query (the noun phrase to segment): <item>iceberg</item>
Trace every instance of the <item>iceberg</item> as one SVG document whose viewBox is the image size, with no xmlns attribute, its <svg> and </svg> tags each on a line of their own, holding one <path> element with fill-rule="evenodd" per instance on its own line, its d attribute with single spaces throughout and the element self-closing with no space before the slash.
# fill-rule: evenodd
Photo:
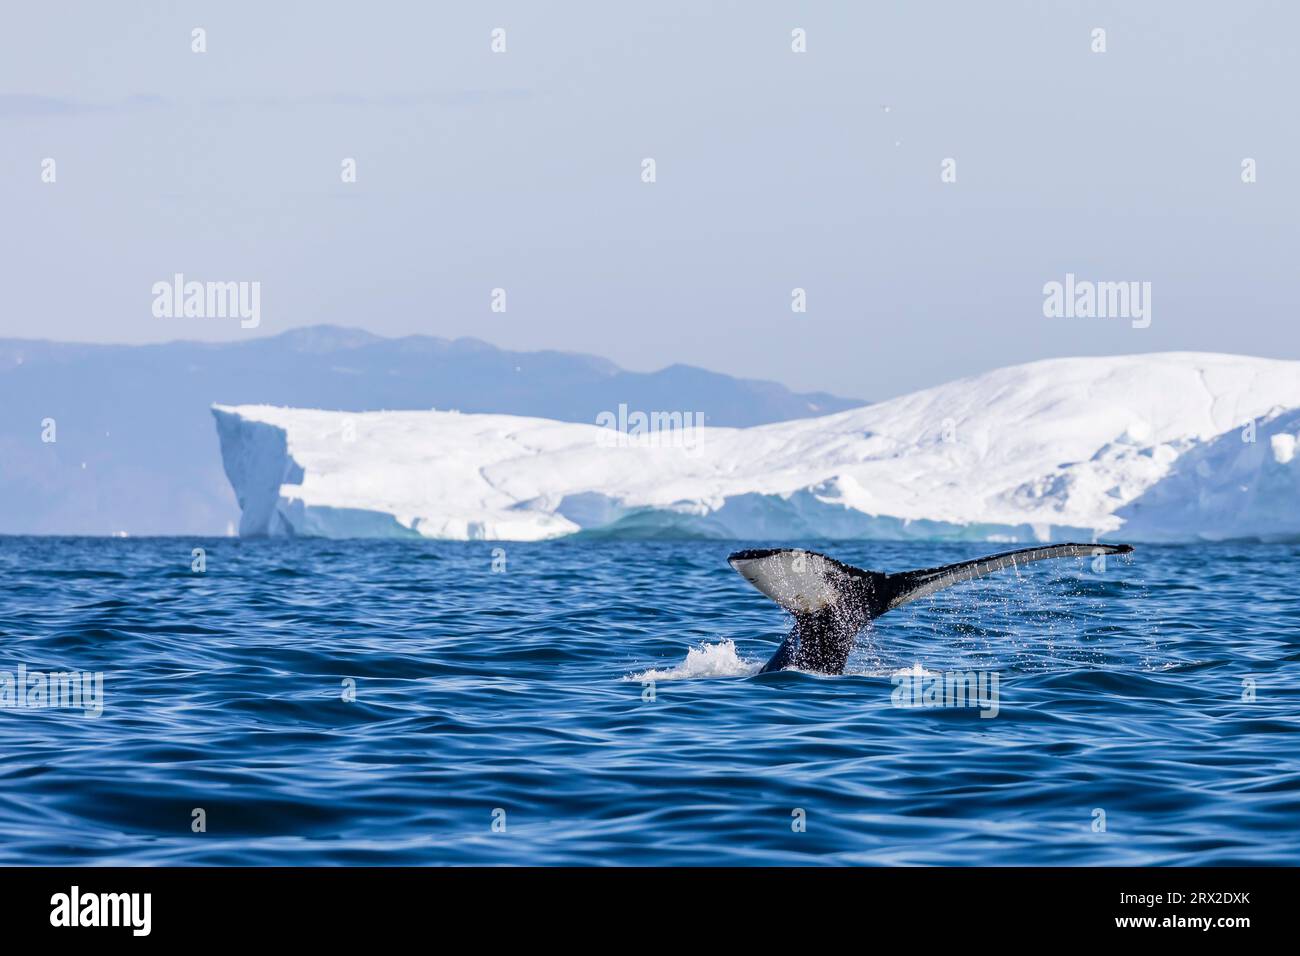
<svg viewBox="0 0 1300 956">
<path fill-rule="evenodd" d="M 1056 359 L 1009 367 L 833 415 L 742 428 L 700 427 L 677 433 L 612 434 L 609 427 L 511 415 L 423 411 L 342 412 L 267 406 L 213 406 L 224 466 L 241 508 L 241 536 L 420 537 L 461 540 L 533 541 L 578 534 L 639 537 L 678 536 L 777 541 L 839 538 L 942 539 L 1024 542 L 1121 536 L 1135 541 L 1300 540 L 1300 362 L 1203 353 L 1162 353 L 1132 356 Z M 626 408 L 601 420 L 627 422 Z"/>
</svg>

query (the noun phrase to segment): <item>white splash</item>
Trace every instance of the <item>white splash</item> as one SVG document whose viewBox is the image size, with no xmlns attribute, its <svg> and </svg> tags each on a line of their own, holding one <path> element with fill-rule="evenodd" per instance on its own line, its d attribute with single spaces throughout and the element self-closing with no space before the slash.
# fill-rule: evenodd
<svg viewBox="0 0 1300 956">
<path fill-rule="evenodd" d="M 641 682 L 699 678 L 734 677 L 751 676 L 761 668 L 761 662 L 744 660 L 738 653 L 734 641 L 726 640 L 716 644 L 702 643 L 697 647 L 689 649 L 685 659 L 681 664 L 665 670 L 651 669 L 638 674 L 628 675 L 625 680 Z"/>
<path fill-rule="evenodd" d="M 910 667 L 896 670 L 889 675 L 892 677 L 911 677 L 915 678 L 928 677 L 934 677 L 939 675 L 924 668 L 920 662 L 916 662 Z"/>
</svg>

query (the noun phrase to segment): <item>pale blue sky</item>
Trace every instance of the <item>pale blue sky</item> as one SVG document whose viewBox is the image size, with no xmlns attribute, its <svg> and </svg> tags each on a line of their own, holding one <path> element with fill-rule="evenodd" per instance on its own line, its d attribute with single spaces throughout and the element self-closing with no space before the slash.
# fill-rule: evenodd
<svg viewBox="0 0 1300 956">
<path fill-rule="evenodd" d="M 118 342 L 241 337 L 327 321 L 389 334 L 474 335 L 513 349 L 557 348 L 601 354 L 635 370 L 679 361 L 872 399 L 1013 362 L 1052 356 L 1192 349 L 1300 358 L 1296 261 L 1300 207 L 1295 3 L 703 3 L 375 3 L 174 2 L 10 4 L 0 34 L 0 273 L 5 289 L 0 335 Z M 250 333 L 233 320 L 155 319 L 149 288 L 178 271 L 196 279 L 261 281 L 263 325 Z M 1041 286 L 1069 271 L 1085 278 L 1152 282 L 1152 324 L 1043 318 Z M 507 288 L 508 313 L 488 311 L 491 288 Z M 807 288 L 809 312 L 791 314 L 790 289 Z M 359 182 L 340 183 L 342 158 L 357 158 Z M 207 28 L 208 53 L 190 52 L 192 27 Z M 1258 160 L 1258 183 L 1240 182 L 1242 157 Z M 659 182 L 640 182 L 641 158 L 655 157 Z M 492 28 L 506 28 L 507 54 L 489 52 Z M 790 52 L 792 28 L 807 29 L 808 53 Z M 943 158 L 957 158 L 958 182 L 939 182 Z M 42 158 L 56 158 L 58 182 L 40 183 Z M 1092 28 L 1107 29 L 1107 53 L 1090 52 Z"/>
</svg>

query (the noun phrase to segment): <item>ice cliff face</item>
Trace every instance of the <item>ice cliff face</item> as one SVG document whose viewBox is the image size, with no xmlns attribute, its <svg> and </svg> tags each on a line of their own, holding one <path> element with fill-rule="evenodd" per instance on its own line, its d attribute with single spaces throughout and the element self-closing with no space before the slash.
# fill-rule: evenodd
<svg viewBox="0 0 1300 956">
<path fill-rule="evenodd" d="M 1173 541 L 1229 538 L 1300 539 L 1300 363 L 1223 355 L 1176 353 L 1125 357 L 1053 360 L 1011 367 L 835 415 L 741 429 L 714 428 L 636 436 L 601 427 L 513 416 L 422 412 L 347 413 L 259 406 L 214 407 L 225 467 L 243 510 L 242 535 L 419 536 L 456 539 L 538 540 L 581 532 L 626 535 L 683 535 L 772 540 L 857 537 L 894 538 L 946 537 L 1006 541 L 1107 537 Z M 636 410 L 611 410 L 610 418 L 637 428 Z"/>
</svg>

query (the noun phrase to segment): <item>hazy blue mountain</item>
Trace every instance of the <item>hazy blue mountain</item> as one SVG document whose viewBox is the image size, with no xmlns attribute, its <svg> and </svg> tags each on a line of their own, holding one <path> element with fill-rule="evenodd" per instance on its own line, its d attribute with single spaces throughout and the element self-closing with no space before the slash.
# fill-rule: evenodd
<svg viewBox="0 0 1300 956">
<path fill-rule="evenodd" d="M 795 394 L 777 383 L 740 379 L 680 364 L 652 373 L 630 373 L 599 357 L 554 351 L 510 352 L 475 339 L 448 340 L 420 335 L 388 340 L 357 329 L 317 326 L 242 342 L 214 344 L 183 341 L 143 346 L 96 345 L 0 339 L 0 533 L 115 534 L 223 534 L 240 514 L 222 467 L 210 404 L 268 404 L 354 411 L 433 408 L 518 414 L 589 423 L 624 402 L 633 410 L 701 412 L 712 425 L 745 426 L 825 414 L 864 404 L 822 393 Z M 54 419 L 57 441 L 42 442 L 42 421 Z"/>
</svg>

